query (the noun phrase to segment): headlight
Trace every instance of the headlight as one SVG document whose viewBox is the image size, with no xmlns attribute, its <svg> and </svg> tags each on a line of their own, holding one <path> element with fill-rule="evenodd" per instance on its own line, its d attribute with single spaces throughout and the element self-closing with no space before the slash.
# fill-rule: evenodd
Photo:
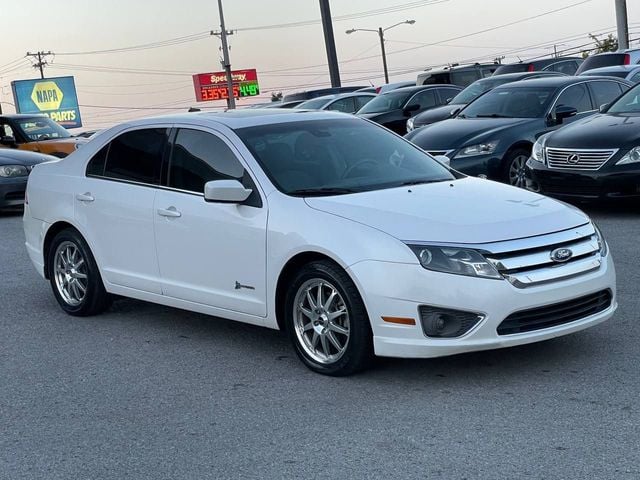
<svg viewBox="0 0 640 480">
<path fill-rule="evenodd" d="M 640 147 L 635 147 L 628 152 L 625 156 L 616 163 L 616 165 L 624 165 L 629 164 L 636 163 L 640 162 Z"/>
<path fill-rule="evenodd" d="M 608 246 L 599 228 L 594 224 L 593 224 L 596 234 L 596 236 L 600 250 L 600 253 L 602 257 L 606 256 L 608 252 Z"/>
<path fill-rule="evenodd" d="M 415 119 L 412 118 L 408 119 L 406 124 L 406 128 L 408 132 L 414 130 L 414 120 Z"/>
<path fill-rule="evenodd" d="M 547 139 L 547 135 L 541 135 L 533 145 L 531 158 L 534 160 L 543 164 L 545 164 L 544 150 Z"/>
<path fill-rule="evenodd" d="M 5 165 L 0 167 L 0 177 L 20 177 L 28 175 L 28 170 L 25 166 L 19 165 Z"/>
<path fill-rule="evenodd" d="M 456 156 L 457 158 L 468 157 L 487 154 L 492 154 L 496 149 L 498 145 L 499 141 L 495 141 L 487 142 L 466 147 L 463 148 Z"/>
<path fill-rule="evenodd" d="M 462 248 L 439 247 L 431 246 L 409 245 L 418 258 L 422 266 L 426 269 L 439 272 L 485 278 L 500 279 L 504 278 L 499 273 L 493 264 L 487 261 L 478 251 Z"/>
</svg>

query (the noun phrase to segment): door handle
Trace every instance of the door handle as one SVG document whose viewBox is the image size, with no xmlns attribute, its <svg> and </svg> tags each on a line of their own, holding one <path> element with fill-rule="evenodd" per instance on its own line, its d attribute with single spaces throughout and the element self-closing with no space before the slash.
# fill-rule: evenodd
<svg viewBox="0 0 640 480">
<path fill-rule="evenodd" d="M 158 215 L 166 217 L 177 218 L 177 217 L 181 217 L 181 212 L 178 211 L 175 207 L 171 206 L 166 209 L 158 209 L 157 211 Z"/>
<path fill-rule="evenodd" d="M 87 192 L 83 194 L 77 194 L 76 196 L 76 200 L 87 203 L 92 202 L 96 199 L 90 194 L 92 193 L 88 192 Z"/>
</svg>

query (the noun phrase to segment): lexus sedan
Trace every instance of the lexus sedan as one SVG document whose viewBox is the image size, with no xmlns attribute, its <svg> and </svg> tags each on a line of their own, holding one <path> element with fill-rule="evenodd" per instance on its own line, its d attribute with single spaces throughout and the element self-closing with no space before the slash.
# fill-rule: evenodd
<svg viewBox="0 0 640 480">
<path fill-rule="evenodd" d="M 576 77 L 562 76 L 514 82 L 499 86 L 486 93 L 470 104 L 453 118 L 407 133 L 406 138 L 433 155 L 445 155 L 451 159 L 451 164 L 454 168 L 467 174 L 485 177 L 521 187 L 526 185 L 526 164 L 530 156 L 533 145 L 540 136 L 577 120 L 594 114 L 602 104 L 609 103 L 629 88 L 631 84 L 625 80 L 606 77 Z"/>
<path fill-rule="evenodd" d="M 611 198 L 640 198 L 640 84 L 629 91 L 609 106 L 604 106 L 602 112 L 552 133 L 541 137 L 534 146 L 531 158 L 528 163 L 528 188 L 550 195 L 569 199 L 584 200 Z"/>
<path fill-rule="evenodd" d="M 286 331 L 299 357 L 313 371 L 331 375 L 347 375 L 369 366 L 373 355 L 400 357 L 432 357 L 525 344 L 576 332 L 609 319 L 617 308 L 614 264 L 603 237 L 587 216 L 576 208 L 529 191 L 466 176 L 452 170 L 402 138 L 369 121 L 339 112 L 253 110 L 218 113 L 196 113 L 138 120 L 112 127 L 66 159 L 37 166 L 29 180 L 24 222 L 27 252 L 37 271 L 50 282 L 53 294 L 64 311 L 77 316 L 95 315 L 107 308 L 113 295 L 129 297 Z"/>
<path fill-rule="evenodd" d="M 11 149 L 0 149 L 0 209 L 10 207 L 19 206 L 23 205 L 24 201 L 28 177 L 35 166 L 45 161 L 55 160 L 55 157 L 33 152 Z"/>
</svg>

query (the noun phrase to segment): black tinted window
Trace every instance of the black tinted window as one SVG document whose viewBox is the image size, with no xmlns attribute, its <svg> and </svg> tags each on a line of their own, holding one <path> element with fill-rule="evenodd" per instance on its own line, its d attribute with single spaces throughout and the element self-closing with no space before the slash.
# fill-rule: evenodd
<svg viewBox="0 0 640 480">
<path fill-rule="evenodd" d="M 601 105 L 610 103 L 619 96 L 621 95 L 622 89 L 618 83 L 609 81 L 599 81 L 590 83 L 590 87 L 594 96 L 595 107 L 599 108 Z"/>
<path fill-rule="evenodd" d="M 433 107 L 437 105 L 436 93 L 435 89 L 423 91 L 417 94 L 412 98 L 407 106 L 418 105 L 420 109 L 424 109 Z"/>
<path fill-rule="evenodd" d="M 446 104 L 447 100 L 451 100 L 452 99 L 462 91 L 450 88 L 439 89 L 440 99 L 440 104 Z"/>
<path fill-rule="evenodd" d="M 356 109 L 354 105 L 354 101 L 353 97 L 348 97 L 346 98 L 338 99 L 327 107 L 327 110 L 338 111 L 348 113 L 352 113 L 356 111 Z"/>
<path fill-rule="evenodd" d="M 554 64 L 551 66 L 551 70 L 556 72 L 563 73 L 567 75 L 574 75 L 578 67 L 578 63 L 572 60 L 570 61 L 565 61 Z"/>
<path fill-rule="evenodd" d="M 109 143 L 100 150 L 94 155 L 87 166 L 86 173 L 87 176 L 103 176 L 104 172 L 108 149 L 109 149 Z"/>
<path fill-rule="evenodd" d="M 244 169 L 230 148 L 217 136 L 202 131 L 187 129 L 180 129 L 177 134 L 171 157 L 168 176 L 168 186 L 179 189 L 193 192 L 204 193 L 204 184 L 211 180 L 232 179 L 239 179 L 243 177 Z"/>
<path fill-rule="evenodd" d="M 450 83 L 461 86 L 467 86 L 481 78 L 480 72 L 474 69 L 466 70 L 453 71 L 451 74 L 451 81 Z M 488 73 L 487 77 L 492 73 Z"/>
<path fill-rule="evenodd" d="M 159 184 L 160 173 L 163 153 L 167 140 L 167 129 L 160 128 L 129 131 L 111 141 L 106 164 L 105 176 L 110 178 L 126 180 L 149 184 Z"/>
<path fill-rule="evenodd" d="M 577 70 L 578 74 L 591 69 L 611 66 L 614 65 L 623 65 L 625 60 L 625 54 L 621 53 L 606 53 L 608 54 L 597 55 L 591 56 L 586 59 Z"/>
<path fill-rule="evenodd" d="M 357 112 L 360 109 L 375 97 L 367 96 L 360 96 L 355 97 L 356 109 Z"/>
<path fill-rule="evenodd" d="M 589 94 L 584 84 L 578 84 L 569 87 L 560 95 L 556 103 L 556 106 L 564 106 L 576 108 L 579 113 L 593 110 L 593 108 Z"/>
</svg>

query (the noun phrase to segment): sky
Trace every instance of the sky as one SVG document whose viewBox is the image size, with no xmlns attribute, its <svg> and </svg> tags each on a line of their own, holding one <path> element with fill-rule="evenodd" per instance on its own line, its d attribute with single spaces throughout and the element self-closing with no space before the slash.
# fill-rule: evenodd
<svg viewBox="0 0 640 480">
<path fill-rule="evenodd" d="M 191 74 L 220 71 L 220 40 L 208 32 L 220 29 L 217 0 L 66 0 L 62 3 L 42 0 L 0 0 L 0 30 L 4 39 L 0 53 L 0 101 L 4 112 L 13 112 L 10 81 L 40 76 L 25 56 L 28 51 L 52 51 L 44 74 L 49 77 L 74 75 L 85 129 L 102 128 L 133 118 L 182 111 L 190 107 L 225 108 L 223 101 L 196 104 Z M 401 25 L 386 32 L 386 47 L 391 81 L 412 80 L 426 67 L 491 60 L 505 55 L 504 62 L 549 55 L 554 49 L 576 52 L 580 47 L 592 44 L 587 34 L 615 33 L 614 0 L 331 0 L 336 47 L 343 85 L 378 85 L 384 82 L 379 41 L 376 32 L 344 33 L 351 28 L 375 29 L 414 19 L 415 25 Z M 269 100 L 271 92 L 290 92 L 330 85 L 318 0 L 223 0 L 227 29 L 235 32 L 229 37 L 232 69 L 257 68 L 261 97 L 242 100 L 239 105 Z M 640 0 L 627 0 L 631 39 L 640 38 Z"/>
</svg>

